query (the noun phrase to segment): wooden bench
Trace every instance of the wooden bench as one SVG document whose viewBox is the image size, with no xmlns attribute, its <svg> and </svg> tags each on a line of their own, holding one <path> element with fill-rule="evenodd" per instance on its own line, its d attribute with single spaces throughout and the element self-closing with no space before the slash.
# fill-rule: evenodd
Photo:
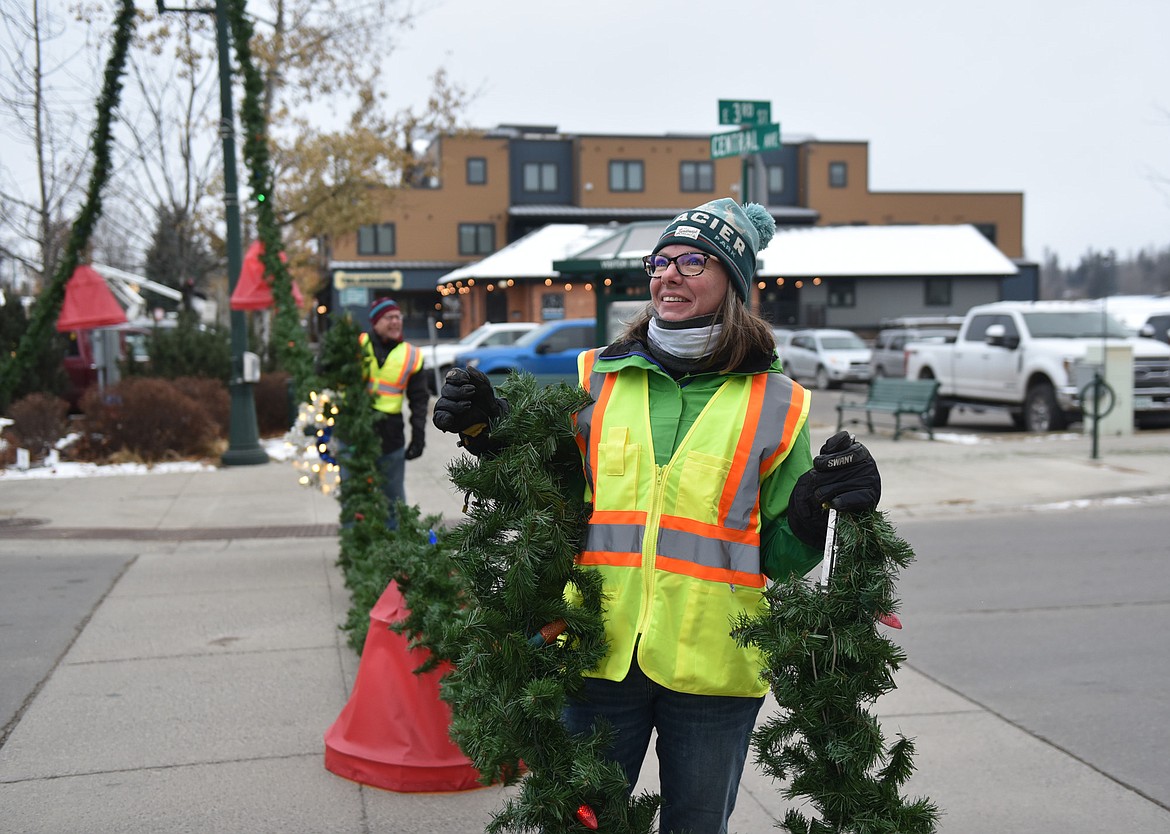
<svg viewBox="0 0 1170 834">
<path fill-rule="evenodd" d="M 838 432 L 844 426 L 846 410 L 864 411 L 866 425 L 871 434 L 874 430 L 872 416 L 874 412 L 894 415 L 894 440 L 898 439 L 903 429 L 901 422 L 902 415 L 917 416 L 930 437 L 933 441 L 933 411 L 939 383 L 932 379 L 913 380 L 897 378 L 877 377 L 871 381 L 866 399 L 862 401 L 842 401 L 835 406 L 838 412 Z M 860 418 L 853 418 L 850 423 L 860 422 Z"/>
</svg>

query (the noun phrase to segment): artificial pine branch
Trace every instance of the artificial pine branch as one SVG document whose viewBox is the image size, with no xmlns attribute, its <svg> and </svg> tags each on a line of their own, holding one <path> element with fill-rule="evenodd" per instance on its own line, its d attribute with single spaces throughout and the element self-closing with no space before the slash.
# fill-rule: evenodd
<svg viewBox="0 0 1170 834">
<path fill-rule="evenodd" d="M 517 782 L 526 769 L 521 788 L 489 825 L 489 832 L 540 831 L 549 834 L 577 834 L 584 830 L 577 814 L 584 804 L 596 815 L 601 830 L 623 834 L 650 832 L 660 799 L 653 794 L 627 798 L 628 786 L 620 767 L 601 755 L 611 737 L 605 729 L 585 737 L 570 735 L 560 720 L 567 694 L 579 688 L 584 673 L 596 666 L 606 651 L 599 577 L 574 563 L 583 541 L 587 518 L 571 416 L 588 401 L 584 391 L 563 385 L 539 389 L 532 375 L 513 375 L 499 388 L 511 407 L 491 433 L 505 445 L 495 457 L 457 459 L 449 469 L 453 483 L 469 497 L 468 519 L 451 532 L 454 565 L 463 582 L 463 601 L 454 671 L 445 678 L 442 692 L 453 708 L 452 735 L 479 770 L 484 782 Z M 536 635 L 556 621 L 564 621 L 563 635 L 546 643 Z M 563 596 L 567 585 L 581 596 L 581 605 L 569 605 Z"/>
<path fill-rule="evenodd" d="M 46 349 L 65 297 L 65 286 L 78 264 L 81 254 L 87 247 L 94 228 L 102 213 L 102 191 L 108 179 L 112 165 L 110 152 L 112 127 L 122 87 L 122 78 L 133 32 L 136 10 L 132 0 L 123 0 L 114 22 L 114 36 L 104 75 L 102 91 L 96 103 L 96 121 L 90 137 L 90 150 L 93 160 L 85 200 L 72 226 L 69 238 L 55 273 L 36 301 L 28 326 L 22 336 L 15 355 L 0 368 L 0 403 L 7 403 L 16 389 L 33 370 L 36 361 Z"/>
<path fill-rule="evenodd" d="M 783 793 L 787 799 L 805 798 L 820 817 L 810 819 L 791 809 L 781 825 L 792 834 L 925 834 L 934 831 L 939 812 L 925 797 L 908 802 L 898 793 L 913 771 L 913 742 L 903 737 L 886 749 L 878 721 L 867 711 L 879 696 L 895 688 L 893 674 L 906 659 L 901 649 L 877 631 L 876 616 L 896 612 L 895 584 L 898 571 L 913 561 L 913 550 L 896 533 L 882 512 L 838 515 L 839 556 L 827 590 L 799 578 L 771 586 L 766 593 L 770 611 L 754 618 L 741 617 L 732 633 L 741 645 L 755 644 L 764 653 L 767 666 L 764 674 L 781 709 L 752 734 L 757 763 L 773 778 L 788 781 Z"/>
</svg>

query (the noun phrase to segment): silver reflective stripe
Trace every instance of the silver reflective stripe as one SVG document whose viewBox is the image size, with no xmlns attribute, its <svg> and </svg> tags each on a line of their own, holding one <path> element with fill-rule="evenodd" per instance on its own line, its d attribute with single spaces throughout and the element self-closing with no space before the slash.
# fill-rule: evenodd
<svg viewBox="0 0 1170 834">
<path fill-rule="evenodd" d="M 588 528 L 586 550 L 591 551 L 620 552 L 640 553 L 646 529 L 644 525 L 616 524 L 607 524 L 591 523 Z"/>
<path fill-rule="evenodd" d="M 703 567 L 726 569 L 753 574 L 760 573 L 759 548 L 753 545 L 716 539 L 662 527 L 659 532 L 657 550 L 660 555 L 693 563 Z"/>
</svg>

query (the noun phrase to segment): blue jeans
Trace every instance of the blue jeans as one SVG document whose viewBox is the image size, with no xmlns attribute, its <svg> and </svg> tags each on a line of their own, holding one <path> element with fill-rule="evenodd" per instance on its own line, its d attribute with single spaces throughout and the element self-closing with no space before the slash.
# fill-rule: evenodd
<svg viewBox="0 0 1170 834">
<path fill-rule="evenodd" d="M 401 448 L 395 451 L 379 456 L 377 463 L 381 478 L 381 489 L 388 502 L 387 527 L 392 530 L 397 530 L 396 508 L 398 502 L 406 503 L 406 498 L 404 484 L 405 462 L 405 448 Z"/>
<path fill-rule="evenodd" d="M 636 784 L 652 731 L 656 729 L 662 803 L 659 831 L 663 834 L 725 834 L 734 807 L 755 721 L 764 699 L 756 698 L 694 695 L 672 691 L 646 678 L 635 659 L 625 680 L 617 682 L 586 677 L 582 693 L 569 701 L 562 717 L 570 733 L 589 733 L 597 717 L 605 718 L 617 734 L 607 757 L 621 765 L 632 788 Z"/>
</svg>

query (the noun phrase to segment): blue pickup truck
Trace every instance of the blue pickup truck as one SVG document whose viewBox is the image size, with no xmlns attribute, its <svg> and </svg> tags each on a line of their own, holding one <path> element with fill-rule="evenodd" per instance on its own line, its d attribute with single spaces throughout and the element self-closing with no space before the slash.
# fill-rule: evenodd
<svg viewBox="0 0 1170 834">
<path fill-rule="evenodd" d="M 557 378 L 575 385 L 577 356 L 583 351 L 596 346 L 596 327 L 594 318 L 582 319 L 566 319 L 547 322 L 524 335 L 513 344 L 477 349 L 459 354 L 454 361 L 457 366 L 474 367 L 488 375 L 505 375 L 512 371 L 527 372 L 552 382 Z"/>
</svg>

